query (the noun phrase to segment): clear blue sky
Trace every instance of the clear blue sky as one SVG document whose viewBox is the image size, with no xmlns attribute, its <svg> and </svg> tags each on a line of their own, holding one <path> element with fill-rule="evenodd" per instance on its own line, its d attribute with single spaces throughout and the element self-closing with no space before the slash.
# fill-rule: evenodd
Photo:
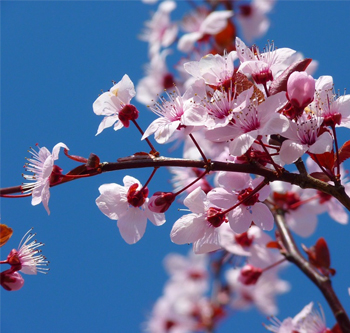
<svg viewBox="0 0 350 333">
<path fill-rule="evenodd" d="M 136 39 L 152 7 L 137 1 L 78 1 L 74 2 L 24 1 L 1 1 L 1 38 L 2 42 L 1 67 L 1 187 L 19 185 L 23 180 L 21 175 L 29 147 L 37 143 L 50 149 L 61 140 L 70 148 L 72 154 L 88 156 L 91 151 L 100 156 L 102 161 L 112 161 L 140 150 L 147 150 L 144 142 L 140 144 L 138 134 L 133 128 L 115 133 L 111 128 L 95 138 L 96 130 L 101 119 L 92 113 L 92 104 L 102 90 L 109 90 L 112 80 L 119 81 L 126 72 L 135 83 L 143 76 L 142 65 L 147 62 L 147 45 Z M 1 330 L 6 333 L 29 332 L 139 332 L 155 301 L 161 294 L 166 278 L 162 265 L 162 258 L 170 252 L 186 253 L 190 247 L 173 245 L 168 237 L 172 224 L 180 216 L 174 207 L 167 216 L 167 224 L 157 228 L 149 223 L 144 238 L 134 246 L 127 245 L 120 236 L 115 222 L 102 215 L 95 204 L 99 185 L 111 182 L 121 183 L 125 172 L 116 172 L 70 183 L 52 189 L 50 202 L 51 216 L 41 205 L 32 208 L 29 197 L 19 200 L 1 199 L 1 221 L 14 229 L 14 236 L 2 249 L 2 259 L 18 244 L 23 234 L 33 226 L 38 240 L 46 243 L 43 252 L 51 262 L 49 275 L 25 276 L 25 287 L 19 292 L 1 292 Z M 348 41 L 350 1 L 279 1 L 271 15 L 272 25 L 266 37 L 256 43 L 263 47 L 267 39 L 274 40 L 277 47 L 289 47 L 321 62 L 316 75 L 333 75 L 336 89 L 350 88 L 350 50 Z M 334 281 L 335 288 L 346 309 L 350 311 L 350 298 L 347 293 L 350 281 L 348 258 L 349 226 L 341 226 L 324 216 L 320 221 L 316 236 L 301 241 L 310 247 L 320 235 L 326 237 L 332 254 L 332 265 L 337 271 Z M 280 310 L 279 319 L 293 316 L 311 301 L 320 302 L 324 307 L 329 327 L 335 323 L 320 293 L 291 265 L 281 276 L 291 281 L 292 291 L 278 299 Z M 260 322 L 266 322 L 265 316 L 253 311 L 235 315 L 232 319 L 222 324 L 220 332 L 264 332 Z M 169 177 L 164 169 L 150 188 L 150 192 L 171 189 L 166 181 L 160 189 L 156 185 Z M 141 105 L 141 124 L 145 126 L 155 117 Z M 64 158 L 62 153 L 59 164 L 66 172 L 77 165 Z M 133 171 L 129 173 L 144 183 L 150 171 Z M 161 152 L 166 155 L 168 146 L 163 146 Z M 188 8 L 182 1 L 179 7 Z M 178 18 L 184 12 L 177 10 Z"/>
</svg>

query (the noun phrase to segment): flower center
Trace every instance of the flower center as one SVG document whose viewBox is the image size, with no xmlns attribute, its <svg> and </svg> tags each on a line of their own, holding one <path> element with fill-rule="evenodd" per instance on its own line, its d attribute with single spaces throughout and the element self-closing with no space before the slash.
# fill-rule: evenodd
<svg viewBox="0 0 350 333">
<path fill-rule="evenodd" d="M 235 234 L 234 236 L 237 243 L 243 247 L 250 247 L 254 239 L 254 237 L 249 238 L 247 232 L 245 232 L 241 234 Z"/>
<path fill-rule="evenodd" d="M 256 193 L 252 195 L 253 189 L 249 187 L 241 191 L 238 195 L 238 200 L 241 201 L 245 200 L 244 201 L 242 204 L 246 206 L 252 206 L 257 202 L 259 197 L 259 193 Z"/>
<path fill-rule="evenodd" d="M 137 188 L 138 188 L 138 184 L 136 183 L 131 186 L 130 187 L 127 194 L 127 200 L 130 205 L 134 207 L 140 207 L 144 204 L 145 200 L 147 197 L 149 192 L 147 187 L 143 188 L 142 189 L 138 191 Z"/>
<path fill-rule="evenodd" d="M 274 192 L 273 194 L 273 198 L 275 202 L 278 206 L 283 208 L 287 210 L 293 210 L 297 209 L 300 205 L 299 203 L 301 202 L 299 195 L 293 192 L 280 193 Z"/>
<path fill-rule="evenodd" d="M 224 215 L 221 210 L 221 209 L 213 207 L 210 207 L 207 212 L 207 221 L 214 227 L 219 227 L 222 223 L 226 221 L 225 213 Z"/>
</svg>

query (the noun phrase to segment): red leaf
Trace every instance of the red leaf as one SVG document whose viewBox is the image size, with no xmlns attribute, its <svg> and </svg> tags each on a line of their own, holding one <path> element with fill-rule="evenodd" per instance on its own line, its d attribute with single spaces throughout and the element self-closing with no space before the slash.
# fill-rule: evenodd
<svg viewBox="0 0 350 333">
<path fill-rule="evenodd" d="M 310 154 L 311 158 L 321 164 L 321 166 L 330 171 L 333 173 L 333 170 L 335 162 L 335 155 L 333 151 L 333 150 L 330 152 L 326 152 L 322 154 L 317 154 L 315 157 L 314 154 Z"/>
<path fill-rule="evenodd" d="M 274 241 L 271 241 L 265 245 L 267 246 L 265 247 L 270 248 L 281 249 L 281 247 L 278 242 Z"/>
<path fill-rule="evenodd" d="M 308 66 L 311 62 L 313 60 L 307 58 L 296 62 L 292 64 L 286 69 L 284 71 L 279 77 L 272 82 L 270 87 L 269 90 L 270 95 L 273 95 L 278 93 L 279 92 L 283 91 L 287 91 L 287 82 L 289 77 L 293 72 L 298 71 L 304 71 Z"/>
<path fill-rule="evenodd" d="M 330 265 L 330 255 L 328 247 L 326 242 L 324 238 L 320 237 L 322 238 L 319 238 L 315 245 L 316 260 L 318 265 L 320 265 L 318 267 L 326 268 L 329 269 Z"/>
<path fill-rule="evenodd" d="M 0 224 L 0 247 L 2 247 L 9 239 L 12 236 L 13 232 L 12 228 L 11 228 L 4 224 Z"/>
<path fill-rule="evenodd" d="M 346 159 L 350 158 L 350 140 L 346 142 L 345 142 L 343 146 L 340 148 L 339 153 L 339 164 L 343 163 Z"/>
</svg>

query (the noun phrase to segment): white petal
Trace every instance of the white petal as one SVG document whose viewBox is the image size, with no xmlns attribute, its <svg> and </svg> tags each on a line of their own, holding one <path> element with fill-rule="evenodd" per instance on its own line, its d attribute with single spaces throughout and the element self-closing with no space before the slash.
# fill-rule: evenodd
<svg viewBox="0 0 350 333">
<path fill-rule="evenodd" d="M 129 244 L 133 244 L 140 240 L 143 236 L 145 232 L 147 221 L 147 219 L 144 213 L 140 208 L 130 207 L 128 211 L 124 214 L 119 217 L 117 224 L 121 235 L 124 240 Z"/>
<path fill-rule="evenodd" d="M 52 154 L 52 156 L 54 160 L 57 160 L 59 156 L 60 148 L 64 148 L 68 150 L 70 149 L 63 143 L 61 142 L 57 144 L 53 147 Z"/>
<path fill-rule="evenodd" d="M 205 203 L 207 200 L 206 194 L 204 192 L 199 186 L 184 199 L 184 205 L 190 209 L 193 213 L 201 214 L 204 213 L 205 209 Z"/>
<path fill-rule="evenodd" d="M 146 207 L 145 210 L 146 215 L 149 220 L 155 225 L 158 226 L 162 225 L 166 222 L 165 218 L 165 214 L 163 213 L 155 213 L 151 211 Z"/>
<path fill-rule="evenodd" d="M 190 52 L 193 48 L 196 41 L 203 37 L 203 34 L 200 32 L 192 32 L 194 33 L 189 33 L 184 35 L 179 39 L 178 44 L 178 49 L 183 52 L 185 53 Z"/>
<path fill-rule="evenodd" d="M 200 30 L 201 32 L 213 35 L 218 33 L 224 29 L 227 25 L 227 19 L 233 16 L 233 11 L 227 10 L 223 10 L 225 11 L 219 11 L 211 12 L 204 20 L 201 25 Z"/>
<path fill-rule="evenodd" d="M 257 132 L 256 130 L 248 133 L 245 133 L 236 138 L 231 142 L 230 141 L 229 149 L 231 154 L 235 156 L 240 156 L 247 152 L 247 151 L 251 146 L 254 142 L 257 136 Z"/>
<path fill-rule="evenodd" d="M 46 182 L 45 185 L 42 190 L 41 195 L 41 200 L 43 204 L 43 205 L 46 210 L 48 214 L 49 215 L 50 215 L 50 211 L 48 205 L 48 204 L 50 197 L 50 189 L 49 182 Z"/>
<path fill-rule="evenodd" d="M 235 202 L 237 201 L 235 196 L 231 193 L 222 188 L 214 188 L 214 189 L 210 191 L 207 195 L 208 200 L 213 204 L 218 207 L 222 208 L 227 209 L 234 205 Z"/>
<path fill-rule="evenodd" d="M 287 164 L 290 164 L 294 162 L 306 152 L 308 148 L 307 145 L 305 145 L 291 141 L 292 140 L 285 140 L 282 144 L 280 151 L 280 157 L 283 162 Z"/>
<path fill-rule="evenodd" d="M 195 254 L 201 254 L 211 252 L 222 248 L 221 247 L 219 240 L 219 235 L 217 231 L 217 228 L 212 227 L 206 229 L 204 234 L 203 237 L 196 241 L 193 245 L 193 249 Z"/>
<path fill-rule="evenodd" d="M 96 203 L 101 212 L 111 219 L 116 220 L 118 219 L 118 212 L 123 210 L 118 207 L 122 204 L 119 200 L 121 199 L 121 193 L 125 193 L 125 188 L 118 184 L 112 183 L 110 184 L 104 184 L 99 187 L 99 192 L 102 194 L 96 199 Z M 127 209 L 126 198 L 125 196 L 123 204 L 124 208 Z"/>
<path fill-rule="evenodd" d="M 119 119 L 118 115 L 114 115 L 116 116 L 108 116 L 104 117 L 104 118 L 101 122 L 98 128 L 96 135 L 100 134 L 104 129 L 109 127 L 113 126 L 114 123 Z"/>
<path fill-rule="evenodd" d="M 328 132 L 324 132 L 320 137 L 318 137 L 315 143 L 309 147 L 308 151 L 315 154 L 321 154 L 325 152 L 329 152 L 332 150 L 333 146 L 333 139 L 329 133 Z"/>
<path fill-rule="evenodd" d="M 172 228 L 170 235 L 172 242 L 177 244 L 181 244 L 192 243 L 199 239 L 203 237 L 204 234 L 207 227 L 207 222 L 204 217 L 200 217 L 196 214 L 188 214 L 183 216 L 175 222 Z"/>
</svg>

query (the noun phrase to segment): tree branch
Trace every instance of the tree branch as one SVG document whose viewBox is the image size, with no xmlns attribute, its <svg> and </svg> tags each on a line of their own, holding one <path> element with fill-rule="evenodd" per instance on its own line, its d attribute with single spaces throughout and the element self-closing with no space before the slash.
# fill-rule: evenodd
<svg viewBox="0 0 350 333">
<path fill-rule="evenodd" d="M 281 252 L 285 256 L 287 260 L 295 264 L 321 291 L 329 305 L 343 333 L 350 333 L 350 320 L 332 287 L 331 281 L 329 277 L 321 274 L 320 272 L 303 257 L 296 245 L 292 235 L 286 225 L 283 210 L 277 210 L 274 214 L 276 223 L 279 233 L 283 248 Z"/>
<path fill-rule="evenodd" d="M 136 157 L 124 158 L 118 162 L 105 162 L 100 164 L 100 173 L 121 170 L 140 168 L 177 167 L 186 167 L 204 169 L 208 171 L 223 171 L 253 174 L 262 176 L 270 182 L 278 180 L 293 184 L 303 188 L 315 189 L 328 194 L 336 198 L 346 208 L 350 211 L 350 199 L 342 185 L 332 185 L 312 177 L 307 174 L 303 174 L 291 173 L 284 169 L 278 175 L 275 170 L 267 168 L 257 163 L 236 164 L 231 162 L 209 161 L 209 164 L 202 160 L 191 160 L 179 158 L 156 157 L 134 156 Z M 12 192 L 8 189 L 15 189 L 20 187 L 14 187 L 12 188 L 5 188 L 0 190 L 0 195 L 13 193 L 17 193 L 20 191 Z M 96 173 L 95 169 L 91 171 L 88 170 L 79 175 Z M 64 180 L 61 184 L 73 179 Z"/>
</svg>

